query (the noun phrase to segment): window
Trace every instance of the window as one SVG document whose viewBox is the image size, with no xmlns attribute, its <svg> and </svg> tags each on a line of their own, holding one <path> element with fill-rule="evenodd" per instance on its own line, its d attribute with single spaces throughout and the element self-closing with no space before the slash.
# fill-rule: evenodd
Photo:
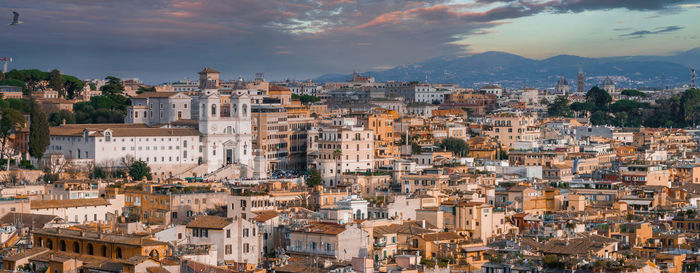
<svg viewBox="0 0 700 273">
<path fill-rule="evenodd" d="M 231 233 L 229 229 L 227 229 L 226 232 L 226 238 L 230 238 Z"/>
<path fill-rule="evenodd" d="M 249 229 L 245 228 L 244 230 L 243 228 L 243 236 L 244 238 L 249 236 Z"/>
<path fill-rule="evenodd" d="M 211 114 L 213 118 L 216 114 L 216 104 L 212 104 L 211 109 Z"/>
<path fill-rule="evenodd" d="M 225 245 L 225 254 L 230 255 L 228 254 L 232 254 L 232 246 L 230 245 Z"/>
<path fill-rule="evenodd" d="M 105 132 L 105 142 L 110 142 L 111 140 L 111 132 Z"/>
<path fill-rule="evenodd" d="M 250 252 L 250 248 L 248 243 L 244 243 L 243 246 L 243 253 L 248 253 Z"/>
</svg>

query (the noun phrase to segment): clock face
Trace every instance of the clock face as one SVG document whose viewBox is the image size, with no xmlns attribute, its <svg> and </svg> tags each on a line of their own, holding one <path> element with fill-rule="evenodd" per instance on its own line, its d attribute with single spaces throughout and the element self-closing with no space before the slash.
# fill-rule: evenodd
<svg viewBox="0 0 700 273">
<path fill-rule="evenodd" d="M 211 126 L 212 132 L 216 132 L 218 128 L 217 127 L 216 125 L 213 125 Z"/>
</svg>

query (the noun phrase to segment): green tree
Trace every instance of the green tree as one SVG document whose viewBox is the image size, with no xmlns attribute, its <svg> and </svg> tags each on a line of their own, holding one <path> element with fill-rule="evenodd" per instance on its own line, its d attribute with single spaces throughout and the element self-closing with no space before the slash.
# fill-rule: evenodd
<svg viewBox="0 0 700 273">
<path fill-rule="evenodd" d="M 305 182 L 306 182 L 307 187 L 314 187 L 322 184 L 322 179 L 320 173 L 317 169 L 313 168 L 310 170 Z"/>
<path fill-rule="evenodd" d="M 445 138 L 440 142 L 438 146 L 442 149 L 447 150 L 452 152 L 456 155 L 459 156 L 463 156 L 467 154 L 469 150 L 468 145 L 463 139 L 453 138 Z"/>
<path fill-rule="evenodd" d="M 590 122 L 594 125 L 603 125 L 610 124 L 610 117 L 608 113 L 604 111 L 598 110 L 592 114 L 590 118 Z"/>
<path fill-rule="evenodd" d="M 570 105 L 571 110 L 578 112 L 584 111 L 587 112 L 593 111 L 595 108 L 595 104 L 588 102 L 575 102 Z"/>
<path fill-rule="evenodd" d="M 684 92 L 680 99 L 683 113 L 683 119 L 687 125 L 695 125 L 700 117 L 700 89 L 689 89 Z"/>
<path fill-rule="evenodd" d="M 596 107 L 597 110 L 604 110 L 606 109 L 608 104 L 612 101 L 612 97 L 604 90 L 596 86 L 595 86 L 589 90 L 586 95 L 587 101 L 593 103 Z"/>
<path fill-rule="evenodd" d="M 1 110 L 2 112 L 2 116 L 0 119 L 0 140 L 1 144 L 0 151 L 0 161 L 4 161 L 9 138 L 14 134 L 19 127 L 23 126 L 25 121 L 24 116 L 21 112 L 15 109 L 9 108 L 5 108 Z M 8 164 L 9 166 L 9 160 L 7 160 Z"/>
<path fill-rule="evenodd" d="M 153 87 L 139 86 L 139 87 L 136 92 L 138 94 L 140 94 L 146 92 L 156 92 L 156 91 L 155 87 Z"/>
<path fill-rule="evenodd" d="M 112 76 L 108 76 L 104 79 L 108 82 L 99 89 L 103 92 L 103 95 L 108 96 L 119 95 L 123 94 L 124 88 L 119 78 Z"/>
<path fill-rule="evenodd" d="M 621 95 L 631 97 L 645 97 L 649 96 L 647 94 L 637 90 L 623 90 L 621 93 Z"/>
<path fill-rule="evenodd" d="M 49 118 L 49 122 L 51 126 L 57 126 L 61 125 L 65 121 L 66 124 L 74 124 L 76 123 L 76 119 L 74 113 L 71 112 L 66 110 L 60 110 L 60 111 L 50 114 Z"/>
<path fill-rule="evenodd" d="M 33 104 L 31 111 L 30 133 L 29 138 L 29 151 L 30 155 L 40 160 L 46 150 L 46 149 L 50 143 L 50 137 L 49 126 L 47 118 L 45 114 L 41 110 L 37 104 Z"/>
<path fill-rule="evenodd" d="M 0 81 L 5 80 L 5 73 L 2 71 L 0 71 Z"/>
<path fill-rule="evenodd" d="M 152 178 L 151 170 L 147 163 L 143 161 L 139 160 L 134 162 L 129 166 L 129 170 L 128 172 L 132 179 L 137 181 L 141 180 L 145 177 L 146 179 L 151 180 Z"/>
<path fill-rule="evenodd" d="M 105 179 L 107 178 L 107 174 L 103 168 L 96 167 L 92 170 L 91 174 L 91 178 L 96 179 Z"/>
<path fill-rule="evenodd" d="M 548 105 L 548 107 L 547 111 L 549 116 L 556 117 L 571 117 L 572 113 L 571 109 L 569 105 L 569 100 L 564 96 L 558 96 L 552 103 Z"/>
<path fill-rule="evenodd" d="M 65 97 L 65 92 L 63 78 L 62 80 L 61 73 L 57 70 L 55 69 L 50 72 L 49 80 L 50 86 L 53 90 L 58 92 L 60 98 L 61 97 Z"/>
<path fill-rule="evenodd" d="M 310 95 L 302 95 L 292 94 L 292 99 L 294 100 L 298 100 L 303 103 L 305 104 L 307 103 L 311 103 L 320 101 L 320 98 Z"/>
<path fill-rule="evenodd" d="M 66 75 L 62 75 L 62 79 L 64 83 L 63 87 L 65 90 L 66 97 L 69 99 L 74 99 L 78 94 L 78 93 L 82 91 L 85 85 L 85 83 L 77 78 L 73 76 Z"/>
</svg>

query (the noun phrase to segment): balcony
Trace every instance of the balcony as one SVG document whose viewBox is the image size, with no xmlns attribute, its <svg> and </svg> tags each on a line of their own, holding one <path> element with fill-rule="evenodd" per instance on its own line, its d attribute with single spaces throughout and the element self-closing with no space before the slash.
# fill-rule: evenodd
<svg viewBox="0 0 700 273">
<path fill-rule="evenodd" d="M 336 251 L 334 250 L 328 250 L 316 248 L 314 249 L 308 247 L 304 247 L 288 246 L 287 251 L 291 252 L 295 252 L 299 253 L 317 255 L 328 256 L 335 257 L 336 255 Z"/>
</svg>

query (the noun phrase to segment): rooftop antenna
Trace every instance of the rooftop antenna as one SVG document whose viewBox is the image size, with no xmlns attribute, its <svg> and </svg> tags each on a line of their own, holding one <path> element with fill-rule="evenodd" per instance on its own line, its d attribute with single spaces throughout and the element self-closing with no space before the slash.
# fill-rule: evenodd
<svg viewBox="0 0 700 273">
<path fill-rule="evenodd" d="M 10 63 L 14 60 L 10 57 L 2 57 L 1 59 L 0 57 L 0 61 L 2 61 L 4 62 L 3 69 L 3 73 L 7 73 L 7 65 L 9 61 Z"/>
</svg>

